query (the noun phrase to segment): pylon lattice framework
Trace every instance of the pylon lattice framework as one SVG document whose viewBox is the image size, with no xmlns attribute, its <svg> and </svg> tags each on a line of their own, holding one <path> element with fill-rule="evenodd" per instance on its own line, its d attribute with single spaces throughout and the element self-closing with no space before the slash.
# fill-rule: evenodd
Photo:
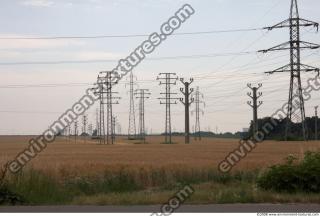
<svg viewBox="0 0 320 216">
<path fill-rule="evenodd" d="M 305 111 L 303 95 L 302 93 L 301 78 L 300 72 L 307 72 L 314 71 L 319 73 L 319 69 L 308 65 L 302 64 L 300 58 L 300 49 L 316 49 L 320 47 L 319 45 L 313 43 L 305 42 L 300 40 L 300 27 L 304 27 L 313 26 L 318 29 L 318 23 L 303 19 L 299 17 L 299 13 L 298 9 L 297 0 L 291 0 L 291 4 L 290 15 L 289 19 L 285 20 L 271 27 L 266 27 L 265 29 L 271 30 L 279 28 L 290 28 L 290 41 L 271 48 L 266 50 L 262 50 L 259 52 L 267 53 L 265 52 L 284 50 L 290 50 L 290 63 L 273 71 L 267 72 L 265 73 L 270 74 L 282 72 L 290 72 L 290 83 L 288 105 L 287 110 L 287 114 L 285 136 L 286 140 L 288 138 L 289 132 L 291 126 L 291 122 L 294 120 L 297 122 L 301 122 L 302 132 L 302 136 L 305 141 L 307 138 L 307 130 L 305 120 Z M 293 104 L 293 102 L 297 97 L 297 104 Z M 296 111 L 300 111 L 297 114 Z M 296 119 L 292 119 L 295 117 Z"/>
<path fill-rule="evenodd" d="M 205 108 L 205 102 L 201 100 L 202 98 L 203 100 L 204 96 L 199 90 L 199 87 L 197 87 L 195 92 L 193 94 L 195 105 L 195 110 L 194 109 L 191 113 L 193 114 L 195 112 L 195 117 L 196 117 L 195 121 L 194 134 L 196 141 L 197 139 L 201 140 L 201 136 L 200 119 L 200 111 L 204 116 L 204 111 L 200 108 L 200 104 L 203 104 Z"/>
<path fill-rule="evenodd" d="M 177 101 L 179 98 L 172 97 L 178 93 L 172 93 L 171 91 L 171 87 L 172 85 L 176 85 L 176 80 L 177 82 L 178 78 L 175 73 L 160 73 L 158 77 L 156 79 L 160 81 L 159 85 L 165 85 L 165 92 L 160 93 L 160 94 L 165 96 L 163 97 L 157 98 L 160 100 L 160 104 L 162 104 L 166 105 L 166 109 L 165 128 L 165 143 L 171 144 L 172 142 L 172 136 L 171 131 L 172 127 L 171 122 L 171 105 L 173 104 L 177 104 Z"/>
</svg>

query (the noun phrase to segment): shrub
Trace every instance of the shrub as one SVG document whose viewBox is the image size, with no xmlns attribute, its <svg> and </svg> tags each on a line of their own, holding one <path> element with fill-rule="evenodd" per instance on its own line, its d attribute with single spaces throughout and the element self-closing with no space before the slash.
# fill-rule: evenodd
<svg viewBox="0 0 320 216">
<path fill-rule="evenodd" d="M 3 167 L 0 171 L 0 205 L 7 204 L 16 205 L 14 204 L 19 204 L 23 203 L 23 199 L 18 195 L 9 190 L 6 180 L 6 176 L 8 169 L 8 163 L 3 166 Z"/>
<path fill-rule="evenodd" d="M 320 152 L 307 152 L 304 156 L 303 160 L 297 163 L 297 159 L 291 156 L 288 157 L 285 164 L 276 165 L 271 167 L 258 178 L 257 183 L 260 188 L 267 190 L 274 190 L 280 192 L 291 192 L 289 193 L 298 192 L 305 192 L 320 193 Z"/>
</svg>

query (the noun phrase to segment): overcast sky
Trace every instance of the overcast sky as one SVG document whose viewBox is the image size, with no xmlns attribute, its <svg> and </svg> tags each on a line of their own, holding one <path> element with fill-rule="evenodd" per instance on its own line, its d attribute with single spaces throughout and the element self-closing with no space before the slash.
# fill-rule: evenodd
<svg viewBox="0 0 320 216">
<path fill-rule="evenodd" d="M 149 34 L 159 30 L 161 24 L 174 14 L 184 3 L 189 3 L 196 11 L 192 17 L 182 25 L 178 32 L 196 32 L 256 28 L 271 26 L 289 17 L 290 0 L 187 0 L 14 0 L 0 0 L 0 90 L 0 134 L 34 134 L 41 133 L 79 98 L 83 95 L 85 89 L 94 83 L 99 72 L 114 69 L 117 60 L 130 54 L 145 38 L 62 39 L 58 40 L 11 40 L 2 38 L 9 37 L 89 36 L 104 35 L 118 35 Z M 269 32 L 261 31 L 175 36 L 170 37 L 134 70 L 140 88 L 149 88 L 152 95 L 146 103 L 146 127 L 154 132 L 164 132 L 165 107 L 157 99 L 163 89 L 156 80 L 158 73 L 165 72 L 177 73 L 178 77 L 196 77 L 193 87 L 199 86 L 206 103 L 204 116 L 201 116 L 201 129 L 223 132 L 228 131 L 235 132 L 247 127 L 252 117 L 252 110 L 247 104 L 247 83 L 263 83 L 263 104 L 259 111 L 259 116 L 269 116 L 287 100 L 289 84 L 289 73 L 267 76 L 263 72 L 281 67 L 289 62 L 289 55 L 288 51 L 265 54 L 255 54 L 199 58 L 183 58 L 155 60 L 151 58 L 232 53 L 265 49 L 287 41 L 289 37 L 288 29 L 280 29 Z M 126 81 L 124 78 L 115 89 L 121 93 L 120 105 L 114 105 L 115 113 L 122 127 L 122 132 L 127 131 L 128 123 L 129 98 L 125 86 Z M 320 0 L 299 0 L 300 17 L 319 22 L 319 17 Z M 182 132 L 184 125 L 183 106 L 179 104 L 172 108 L 173 130 Z M 7 65 L 3 63 L 26 62 L 84 61 L 88 60 L 106 60 L 106 62 L 65 64 Z M 319 50 L 303 51 L 302 57 L 304 63 L 319 67 Z M 320 33 L 316 34 L 313 28 L 302 29 L 302 40 L 320 44 Z M 320 103 L 319 93 L 314 93 L 312 100 L 306 102 L 307 117 L 313 114 L 313 106 Z M 91 123 L 95 122 L 95 105 L 88 114 Z M 181 86 L 178 82 L 174 89 L 177 93 Z M 304 81 L 315 74 L 303 75 Z M 191 116 L 193 126 L 195 116 Z"/>
</svg>

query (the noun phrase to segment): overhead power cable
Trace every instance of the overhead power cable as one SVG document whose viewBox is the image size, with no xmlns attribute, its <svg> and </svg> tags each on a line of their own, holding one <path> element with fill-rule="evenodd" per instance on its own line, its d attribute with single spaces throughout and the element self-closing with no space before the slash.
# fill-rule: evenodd
<svg viewBox="0 0 320 216">
<path fill-rule="evenodd" d="M 115 38 L 134 38 L 143 37 L 147 37 L 151 34 L 128 34 L 126 35 L 102 35 L 82 36 L 50 36 L 20 37 L 0 37 L 0 40 L 50 40 L 69 39 L 94 39 Z M 237 29 L 219 30 L 205 31 L 191 32 L 173 33 L 172 35 L 176 36 L 191 35 L 199 35 L 212 34 L 227 33 L 242 32 L 246 32 L 264 30 L 263 28 L 249 28 L 245 29 Z"/>
<path fill-rule="evenodd" d="M 6 66 L 13 65 L 48 65 L 69 64 L 74 64 L 95 63 L 100 63 L 113 62 L 117 62 L 119 61 L 114 59 L 110 60 L 104 60 L 100 59 L 98 60 L 78 60 L 69 61 L 64 60 L 62 61 L 36 61 L 16 62 L 0 62 L 0 65 L 8 65 Z M 156 60 L 167 60 L 188 59 L 209 58 L 210 58 L 226 56 L 247 55 L 254 54 L 258 53 L 255 51 L 251 51 L 247 52 L 235 52 L 219 53 L 215 53 L 199 55 L 195 55 L 175 56 L 159 57 L 149 58 L 144 59 L 149 61 Z"/>
</svg>

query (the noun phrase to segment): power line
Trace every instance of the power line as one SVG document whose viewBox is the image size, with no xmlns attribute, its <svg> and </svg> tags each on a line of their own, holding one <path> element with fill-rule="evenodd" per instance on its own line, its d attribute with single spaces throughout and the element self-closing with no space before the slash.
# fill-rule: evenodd
<svg viewBox="0 0 320 216">
<path fill-rule="evenodd" d="M 118 62 L 118 60 L 114 59 L 97 59 L 95 60 L 74 60 L 52 61 L 37 61 L 15 62 L 0 62 L 0 65 L 4 66 L 17 65 L 50 65 L 71 64 L 82 64 L 103 63 L 111 63 Z M 204 54 L 194 55 L 172 56 L 157 57 L 151 58 L 146 58 L 145 60 L 151 61 L 170 60 L 191 59 L 209 58 L 222 57 L 229 56 L 246 55 L 255 54 L 258 52 L 254 51 L 250 51 L 246 52 L 237 52 L 215 53 Z"/>
<path fill-rule="evenodd" d="M 126 35 L 102 35 L 82 36 L 49 36 L 29 37 L 0 37 L 0 40 L 51 40 L 70 39 L 94 39 L 115 38 L 130 38 L 147 37 L 151 35 L 149 34 L 128 34 Z M 222 33 L 246 32 L 254 31 L 258 31 L 265 30 L 262 28 L 249 28 L 245 29 L 231 29 L 221 30 L 203 31 L 189 32 L 175 33 L 171 34 L 174 36 L 195 35 L 217 34 Z"/>
</svg>

